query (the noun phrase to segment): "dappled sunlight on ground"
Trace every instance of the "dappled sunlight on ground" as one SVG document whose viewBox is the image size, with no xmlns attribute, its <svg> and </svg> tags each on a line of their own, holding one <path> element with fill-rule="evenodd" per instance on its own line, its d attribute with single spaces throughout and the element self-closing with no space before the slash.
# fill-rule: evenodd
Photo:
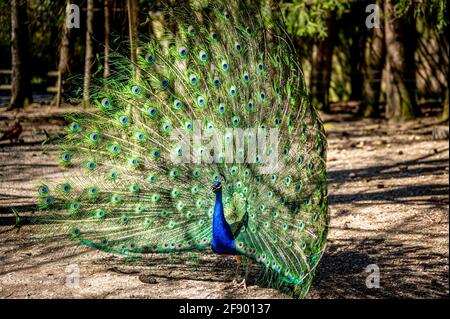
<svg viewBox="0 0 450 319">
<path fill-rule="evenodd" d="M 397 124 L 376 120 L 343 119 L 339 114 L 325 116 L 329 148 L 328 159 L 329 194 L 331 219 L 328 246 L 309 296 L 313 298 L 432 298 L 448 296 L 448 194 L 449 140 L 433 141 L 431 134 L 434 119 Z M 289 297 L 276 290 L 256 285 L 252 279 L 258 274 L 254 265 L 251 269 L 248 292 L 232 285 L 236 264 L 234 258 L 203 254 L 156 255 L 132 260 L 110 255 L 83 247 L 75 247 L 65 240 L 46 242 L 32 240 L 33 226 L 27 225 L 27 218 L 34 209 L 36 182 L 41 178 L 56 178 L 62 174 L 53 159 L 50 145 L 44 155 L 41 143 L 47 136 L 61 132 L 62 114 L 70 109 L 49 109 L 41 106 L 30 108 L 19 114 L 24 130 L 21 143 L 12 146 L 8 141 L 0 142 L 0 297 L 5 298 L 67 298 L 76 297 L 99 298 L 282 298 Z M 365 268 L 371 264 L 377 264 L 380 270 L 380 288 L 367 289 Z M 66 266 L 77 264 L 81 278 L 78 288 L 71 288 L 65 283 L 70 273 Z M 2 114 L 1 130 L 12 124 L 13 112 Z M 12 209 L 16 210 L 23 219 L 23 225 L 17 230 Z"/>
</svg>

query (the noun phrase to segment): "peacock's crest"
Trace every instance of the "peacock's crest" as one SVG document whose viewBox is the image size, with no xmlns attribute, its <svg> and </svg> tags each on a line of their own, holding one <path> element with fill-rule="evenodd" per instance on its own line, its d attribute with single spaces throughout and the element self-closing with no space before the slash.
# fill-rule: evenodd
<svg viewBox="0 0 450 319">
<path fill-rule="evenodd" d="M 192 13 L 189 8 L 179 8 L 173 12 L 178 23 L 178 33 L 162 32 L 157 37 L 140 43 L 136 63 L 117 53 L 112 57 L 111 76 L 105 81 L 100 80 L 92 90 L 91 105 L 85 113 L 71 116 L 57 159 L 66 172 L 67 179 L 46 181 L 39 185 L 40 208 L 49 211 L 54 225 L 63 225 L 69 237 L 99 249 L 126 254 L 167 252 L 210 248 L 214 202 L 211 185 L 215 180 L 222 183 L 226 218 L 231 224 L 248 214 L 248 224 L 241 229 L 236 240 L 236 250 L 260 263 L 280 283 L 292 285 L 304 295 L 308 289 L 316 266 L 324 249 L 328 220 L 325 154 L 326 143 L 323 128 L 307 96 L 301 67 L 288 39 L 273 17 L 270 24 L 266 24 L 268 18 L 250 6 L 237 1 L 211 3 L 206 12 Z"/>
</svg>

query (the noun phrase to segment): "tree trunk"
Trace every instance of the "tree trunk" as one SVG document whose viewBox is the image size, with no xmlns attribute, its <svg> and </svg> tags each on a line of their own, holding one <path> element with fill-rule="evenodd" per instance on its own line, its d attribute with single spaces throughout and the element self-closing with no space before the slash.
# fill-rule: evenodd
<svg viewBox="0 0 450 319">
<path fill-rule="evenodd" d="M 131 56 L 130 57 L 133 64 L 137 63 L 136 62 L 137 51 L 138 29 L 138 5 L 137 0 L 127 0 L 128 16 L 129 28 L 130 48 L 130 52 Z"/>
<path fill-rule="evenodd" d="M 441 117 L 443 121 L 445 121 L 449 120 L 449 90 L 447 89 L 444 102 L 442 115 Z"/>
<path fill-rule="evenodd" d="M 94 15 L 93 0 L 87 0 L 87 8 L 86 31 L 86 35 L 85 58 L 84 76 L 83 95 L 83 105 L 85 106 L 89 105 L 90 89 L 91 71 L 94 58 L 93 42 L 92 38 L 94 25 L 93 26 Z"/>
<path fill-rule="evenodd" d="M 368 46 L 366 64 L 364 70 L 363 91 L 362 102 L 360 112 L 364 117 L 370 117 L 379 116 L 380 112 L 380 98 L 381 92 L 382 74 L 385 63 L 386 48 L 385 43 L 385 35 L 383 15 L 383 0 L 378 0 L 376 3 L 380 11 L 380 28 L 375 27 L 371 29 L 370 41 L 369 41 Z"/>
<path fill-rule="evenodd" d="M 63 78 L 70 72 L 71 61 L 72 45 L 72 36 L 73 34 L 72 29 L 67 27 L 67 19 L 71 19 L 69 15 L 67 15 L 67 10 L 66 13 L 65 20 L 61 32 L 60 48 L 59 61 L 58 68 Z M 65 4 L 66 8 L 71 2 L 71 0 L 66 0 Z"/>
<path fill-rule="evenodd" d="M 110 19 L 111 1 L 109 0 L 104 0 L 104 42 L 105 40 L 104 49 L 104 73 L 103 75 L 105 79 L 109 77 L 110 73 L 110 64 L 109 60 L 110 46 L 110 29 L 111 23 Z"/>
<path fill-rule="evenodd" d="M 415 47 L 413 41 L 414 37 L 415 25 L 407 23 L 403 18 L 396 18 L 394 8 L 395 4 L 395 0 L 386 0 L 384 6 L 385 10 L 385 34 L 387 57 L 386 55 L 387 65 L 388 80 L 386 84 L 387 93 L 386 100 L 386 118 L 403 119 L 405 120 L 414 118 L 421 113 L 417 105 L 415 97 L 415 70 L 414 55 Z"/>
<path fill-rule="evenodd" d="M 11 51 L 12 59 L 11 98 L 10 103 L 12 108 L 16 108 L 24 106 L 32 102 L 32 98 L 31 81 L 29 64 L 30 54 L 29 56 L 28 35 L 27 12 L 27 4 L 25 0 L 11 0 Z"/>
<path fill-rule="evenodd" d="M 72 65 L 73 41 L 74 33 L 71 28 L 67 28 L 67 19 L 71 19 L 69 15 L 67 15 L 68 12 L 66 11 L 66 16 L 61 31 L 61 36 L 59 50 L 59 56 L 58 69 L 61 75 L 61 82 L 70 75 L 70 69 Z M 66 8 L 71 2 L 71 0 L 66 0 L 65 3 Z"/>
<path fill-rule="evenodd" d="M 312 56 L 312 67 L 310 84 L 310 88 L 313 104 L 320 109 L 326 112 L 330 111 L 329 104 L 329 92 L 331 76 L 331 66 L 334 44 L 334 31 L 333 27 L 335 23 L 335 12 L 329 12 L 326 20 L 328 35 L 325 39 L 316 41 L 313 45 Z"/>
<path fill-rule="evenodd" d="M 361 101 L 362 97 L 363 79 L 363 70 L 365 63 L 364 47 L 366 38 L 366 29 L 364 17 L 366 16 L 360 14 L 364 11 L 364 2 L 355 2 L 352 6 L 351 16 L 355 18 L 352 24 L 351 33 L 350 60 L 350 78 L 351 90 L 350 99 L 354 101 Z"/>
</svg>

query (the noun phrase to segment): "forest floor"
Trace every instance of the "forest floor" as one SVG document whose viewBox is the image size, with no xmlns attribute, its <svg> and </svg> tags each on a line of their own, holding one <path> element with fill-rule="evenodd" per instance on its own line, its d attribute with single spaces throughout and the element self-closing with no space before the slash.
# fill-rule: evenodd
<svg viewBox="0 0 450 319">
<path fill-rule="evenodd" d="M 329 144 L 328 165 L 330 208 L 331 219 L 329 228 L 328 245 L 315 280 L 309 294 L 308 298 L 440 298 L 449 296 L 449 219 L 449 140 L 432 140 L 432 131 L 437 121 L 434 117 L 401 124 L 371 119 L 356 119 L 342 113 L 324 116 Z M 72 110 L 68 108 L 57 109 L 35 105 L 18 114 L 24 130 L 21 143 L 13 144 L 3 140 L 0 145 L 0 298 L 289 298 L 277 290 L 256 285 L 253 280 L 256 269 L 251 268 L 248 291 L 231 285 L 236 264 L 234 258 L 195 253 L 198 263 L 187 253 L 176 255 L 155 255 L 137 260 L 128 260 L 79 246 L 75 248 L 65 241 L 39 242 L 31 239 L 34 226 L 26 225 L 16 228 L 13 208 L 23 218 L 30 215 L 34 208 L 37 180 L 58 177 L 59 169 L 50 153 L 44 154 L 41 143 L 46 137 L 44 129 L 50 134 L 60 132 L 63 123 L 62 114 Z M 380 274 L 380 288 L 366 287 L 367 266 L 376 264 Z M 12 125 L 13 113 L 0 111 L 0 132 Z M 79 273 L 79 280 L 70 281 Z"/>
</svg>

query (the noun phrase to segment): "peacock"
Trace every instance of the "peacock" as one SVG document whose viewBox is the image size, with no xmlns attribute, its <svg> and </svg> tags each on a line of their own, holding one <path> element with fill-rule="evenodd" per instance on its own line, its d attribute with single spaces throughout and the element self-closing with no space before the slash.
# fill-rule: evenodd
<svg viewBox="0 0 450 319">
<path fill-rule="evenodd" d="M 316 109 L 311 105 L 299 59 L 281 21 L 274 12 L 260 9 L 254 2 L 231 0 L 225 1 L 211 0 L 202 8 L 184 5 L 172 8 L 169 13 L 176 24 L 176 30 L 161 29 L 159 34 L 139 42 L 135 59 L 118 50 L 111 54 L 111 75 L 106 79 L 96 79 L 92 85 L 89 106 L 79 113 L 67 115 L 68 124 L 58 146 L 57 160 L 64 173 L 63 179 L 38 181 L 38 205 L 48 221 L 47 235 L 63 234 L 75 242 L 108 252 L 130 256 L 159 253 L 178 253 L 184 251 L 206 251 L 214 254 L 244 257 L 257 263 L 266 280 L 277 287 L 287 287 L 295 296 L 303 297 L 307 294 L 326 244 L 328 216 L 325 133 Z"/>
</svg>

